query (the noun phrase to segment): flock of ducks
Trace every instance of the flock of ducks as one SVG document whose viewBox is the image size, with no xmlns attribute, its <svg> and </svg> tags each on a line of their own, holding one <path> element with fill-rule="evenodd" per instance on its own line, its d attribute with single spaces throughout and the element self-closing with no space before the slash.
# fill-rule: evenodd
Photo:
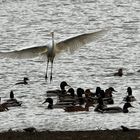
<svg viewBox="0 0 140 140">
<path fill-rule="evenodd" d="M 49 97 L 43 102 L 43 104 L 47 102 L 48 104 L 48 109 L 61 108 L 62 108 L 67 112 L 85 111 L 89 111 L 89 107 L 95 107 L 94 110 L 94 111 L 102 113 L 118 113 L 120 112 L 127 113 L 129 112 L 128 108 L 130 107 L 134 107 L 131 104 L 131 102 L 136 101 L 136 99 L 132 94 L 132 88 L 130 87 L 127 88 L 127 91 L 128 95 L 122 99 L 125 103 L 124 102 L 123 108 L 116 106 L 109 107 L 106 105 L 113 105 L 114 103 L 113 97 L 112 93 L 117 91 L 112 87 L 110 87 L 105 90 L 104 90 L 99 87 L 97 87 L 95 92 L 91 92 L 89 88 L 85 90 L 81 88 L 77 88 L 76 92 L 75 94 L 75 90 L 64 81 L 63 80 L 60 84 L 60 89 L 58 90 L 53 90 L 47 91 L 47 95 L 49 96 L 54 95 L 52 96 L 57 96 L 58 98 L 57 102 L 54 105 L 53 100 L 53 98 Z M 122 74 L 122 70 L 119 70 L 118 71 L 118 75 L 115 72 L 114 76 L 121 76 L 123 75 L 119 75 L 119 72 L 121 71 Z M 67 91 L 65 88 L 67 85 L 69 88 Z"/>
<path fill-rule="evenodd" d="M 45 101 L 42 104 L 48 103 L 48 109 L 60 108 L 64 109 L 65 112 L 87 111 L 89 111 L 89 107 L 94 107 L 94 111 L 102 113 L 118 113 L 120 112 L 127 113 L 129 112 L 128 108 L 130 107 L 134 107 L 131 104 L 131 102 L 136 101 L 135 97 L 132 94 L 132 88 L 130 87 L 127 88 L 127 91 L 128 95 L 122 99 L 125 102 L 123 108 L 116 106 L 109 107 L 106 105 L 113 105 L 114 103 L 113 97 L 112 93 L 117 91 L 112 87 L 110 87 L 104 90 L 100 87 L 96 87 L 96 91 L 92 93 L 90 89 L 77 88 L 76 91 L 69 85 L 68 85 L 66 81 L 62 81 L 60 84 L 60 89 L 55 90 L 51 90 L 47 91 L 47 96 L 51 96 L 52 97 L 47 97 Z M 10 95 L 10 99 L 9 99 L 2 103 L 0 102 L 0 112 L 6 111 L 9 110 L 9 107 L 14 107 L 23 105 L 22 104 L 22 102 L 14 98 L 14 94 L 12 90 L 11 89 Z M 19 82 L 14 85 L 17 85 L 22 84 L 27 85 L 29 79 L 26 77 L 24 77 L 23 81 Z M 119 69 L 117 73 L 114 74 L 114 76 L 122 76 L 122 69 Z M 52 96 L 57 96 L 57 101 L 54 105 L 54 102 Z M 66 87 L 68 87 L 68 90 L 66 90 Z M 0 100 L 1 101 L 1 97 Z"/>
<path fill-rule="evenodd" d="M 19 100 L 15 99 L 14 94 L 12 89 L 10 92 L 10 98 L 2 103 L 1 102 L 1 96 L 0 99 L 0 112 L 7 111 L 8 111 L 10 107 L 14 107 L 21 106 L 22 102 L 23 101 L 17 101 Z M 22 84 L 26 85 L 29 83 L 27 81 L 29 80 L 28 77 L 24 77 L 23 81 L 21 81 L 15 84 L 15 85 L 19 85 Z"/>
</svg>

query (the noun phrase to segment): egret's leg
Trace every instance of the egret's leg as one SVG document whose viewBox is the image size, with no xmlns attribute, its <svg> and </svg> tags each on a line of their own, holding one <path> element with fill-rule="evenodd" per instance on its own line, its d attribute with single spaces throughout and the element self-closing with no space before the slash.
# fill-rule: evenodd
<svg viewBox="0 0 140 140">
<path fill-rule="evenodd" d="M 51 70 L 50 79 L 50 83 L 52 80 L 52 75 L 53 65 L 53 61 L 52 59 L 51 66 Z"/>
<path fill-rule="evenodd" d="M 45 77 L 45 80 L 47 80 L 48 76 L 47 77 L 48 70 L 49 58 L 47 61 L 47 65 Z"/>
</svg>

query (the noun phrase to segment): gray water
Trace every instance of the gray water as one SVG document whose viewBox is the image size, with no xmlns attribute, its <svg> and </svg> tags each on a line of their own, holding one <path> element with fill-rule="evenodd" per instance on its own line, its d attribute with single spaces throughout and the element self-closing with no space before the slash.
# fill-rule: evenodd
<svg viewBox="0 0 140 140">
<path fill-rule="evenodd" d="M 48 80 L 46 84 L 44 77 L 45 76 L 46 62 L 40 59 L 23 60 L 3 59 L 0 60 L 0 95 L 3 101 L 9 98 L 9 94 L 10 90 L 14 90 L 15 96 L 17 99 L 23 101 L 22 107 L 12 108 L 9 111 L 0 113 L 0 131 L 7 130 L 11 128 L 14 130 L 26 128 L 31 126 L 35 127 L 39 130 L 85 130 L 108 129 L 119 129 L 121 125 L 124 125 L 131 128 L 140 128 L 140 78 L 140 74 L 138 71 L 140 68 L 140 50 L 139 46 L 140 42 L 140 0 L 108 0 L 104 1 L 100 0 L 56 0 L 52 1 L 38 0 L 0 0 L 0 51 L 8 51 L 27 47 L 47 44 L 51 39 L 50 32 L 55 31 L 55 38 L 56 42 L 62 40 L 84 33 L 92 32 L 98 30 L 105 29 L 109 30 L 105 36 L 96 42 L 91 43 L 81 48 L 73 54 L 62 53 L 59 57 L 55 58 L 53 73 L 53 80 L 51 84 Z M 126 114 L 121 113 L 117 114 L 101 114 L 94 112 L 94 108 L 90 108 L 90 112 L 83 112 L 67 113 L 62 109 L 47 110 L 47 104 L 42 106 L 42 102 L 46 99 L 46 90 L 59 88 L 59 83 L 64 80 L 75 89 L 81 87 L 85 89 L 89 88 L 94 92 L 97 86 L 101 86 L 102 90 L 112 86 L 119 92 L 113 94 L 115 105 L 122 107 L 124 103 L 122 101 L 123 97 L 126 96 L 126 90 L 128 86 L 131 86 L 133 90 L 133 94 L 138 100 L 132 104 L 135 108 L 130 109 L 130 113 Z M 13 85 L 19 80 L 27 76 L 30 80 L 29 85 Z M 124 77 L 116 77 L 112 76 L 121 66 L 124 70 Z"/>
</svg>

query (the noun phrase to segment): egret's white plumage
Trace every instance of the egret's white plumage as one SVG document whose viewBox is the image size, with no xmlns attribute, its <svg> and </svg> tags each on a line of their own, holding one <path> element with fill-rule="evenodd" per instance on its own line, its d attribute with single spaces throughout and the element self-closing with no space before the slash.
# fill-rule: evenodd
<svg viewBox="0 0 140 140">
<path fill-rule="evenodd" d="M 7 52 L 0 52 L 0 56 L 1 60 L 2 58 L 25 59 L 26 59 L 45 56 L 47 59 L 47 68 L 45 78 L 47 78 L 48 64 L 50 60 L 51 64 L 51 73 L 50 80 L 52 80 L 52 75 L 53 61 L 55 56 L 59 54 L 63 51 L 68 51 L 72 53 L 77 49 L 82 46 L 91 42 L 96 41 L 96 40 L 101 38 L 104 34 L 105 35 L 107 30 L 101 30 L 99 31 L 98 31 L 90 33 L 79 35 L 65 40 L 57 43 L 55 45 L 54 40 L 54 35 L 52 32 L 52 46 L 45 45 L 41 46 L 37 46 L 29 48 Z"/>
</svg>

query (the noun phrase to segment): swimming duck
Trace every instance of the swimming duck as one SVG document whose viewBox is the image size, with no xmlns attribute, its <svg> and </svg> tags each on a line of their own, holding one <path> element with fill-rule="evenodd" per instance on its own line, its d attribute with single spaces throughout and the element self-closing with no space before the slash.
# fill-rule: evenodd
<svg viewBox="0 0 140 140">
<path fill-rule="evenodd" d="M 6 104 L 1 103 L 1 96 L 0 98 L 0 112 L 6 111 L 9 110 L 5 105 Z"/>
<path fill-rule="evenodd" d="M 80 97 L 79 104 L 80 105 L 72 105 L 64 108 L 65 112 L 72 112 L 85 111 L 89 111 L 89 107 L 94 105 L 92 103 L 92 102 L 89 101 L 91 100 L 87 100 L 84 108 L 83 106 L 82 106 L 84 102 L 83 100 L 85 99 L 81 98 Z"/>
<path fill-rule="evenodd" d="M 76 106 L 78 105 L 74 105 L 70 106 L 64 108 L 65 112 L 72 112 L 85 111 L 89 111 L 89 107 L 92 106 L 90 104 L 86 103 L 85 107 L 84 107 L 80 105 Z"/>
<path fill-rule="evenodd" d="M 96 90 L 94 94 L 93 95 L 93 96 L 100 97 L 100 93 L 101 89 L 100 87 L 96 87 Z"/>
<path fill-rule="evenodd" d="M 27 85 L 29 83 L 27 81 L 29 80 L 28 77 L 24 77 L 23 81 L 19 82 L 14 85 L 17 85 L 22 84 Z"/>
<path fill-rule="evenodd" d="M 117 106 L 115 107 L 116 106 L 112 107 L 107 107 L 103 109 L 103 113 L 121 113 L 119 112 L 128 113 L 129 112 L 128 108 L 130 107 L 134 107 L 128 102 L 126 102 L 123 107 L 123 108 Z"/>
<path fill-rule="evenodd" d="M 84 90 L 82 88 L 78 88 L 77 91 L 78 96 L 77 94 L 76 96 L 74 89 L 73 88 L 69 88 L 68 91 L 65 91 L 65 94 L 60 93 L 62 94 L 57 94 L 59 98 L 59 102 L 58 100 L 57 105 L 64 104 L 65 104 L 66 101 L 68 103 L 69 101 L 69 104 L 74 104 L 72 103 L 76 104 L 76 101 L 77 103 L 79 99 L 84 97 L 81 96 L 84 94 Z"/>
<path fill-rule="evenodd" d="M 117 91 L 112 87 L 110 87 L 106 89 L 105 92 L 105 97 L 112 97 L 112 93 Z"/>
<path fill-rule="evenodd" d="M 130 87 L 128 87 L 127 90 L 128 95 L 125 97 L 124 97 L 123 101 L 126 101 L 127 98 L 129 98 L 130 102 L 136 101 L 136 99 L 132 94 L 132 88 Z"/>
<path fill-rule="evenodd" d="M 105 90 L 104 94 L 105 98 L 104 96 L 104 101 L 106 101 L 106 104 L 114 104 L 114 102 L 112 94 L 113 92 L 117 92 L 116 91 L 113 87 L 109 87 L 109 88 Z"/>
<path fill-rule="evenodd" d="M 85 92 L 85 96 L 86 98 L 91 97 L 92 97 L 93 94 L 90 89 L 86 89 Z"/>
<path fill-rule="evenodd" d="M 100 98 L 98 102 L 98 104 L 95 108 L 94 111 L 97 111 L 103 113 L 121 113 L 119 112 L 128 113 L 129 112 L 128 108 L 130 107 L 134 107 L 130 104 L 128 97 L 127 100 L 128 101 L 124 104 L 123 108 L 116 106 L 110 107 L 104 106 L 102 99 Z"/>
<path fill-rule="evenodd" d="M 64 108 L 73 104 L 73 102 L 57 102 L 54 106 L 53 101 L 53 99 L 49 97 L 41 104 L 43 104 L 47 102 L 50 103 L 48 105 L 48 109 L 59 108 Z"/>
<path fill-rule="evenodd" d="M 22 102 L 20 101 L 16 101 L 18 100 L 14 98 L 14 94 L 12 90 L 10 92 L 10 99 L 9 99 L 3 103 L 6 107 L 10 107 L 21 106 Z"/>
<path fill-rule="evenodd" d="M 114 76 L 120 76 L 120 78 L 123 74 L 123 69 L 121 68 L 117 70 L 119 71 L 115 73 L 114 72 Z"/>
<path fill-rule="evenodd" d="M 48 105 L 48 109 L 53 109 L 53 99 L 51 98 L 47 98 L 43 103 L 43 104 L 47 102 L 50 103 Z"/>
<path fill-rule="evenodd" d="M 77 99 L 76 98 L 75 92 L 73 88 L 69 88 L 66 94 L 59 95 L 59 101 L 62 102 L 73 102 Z"/>
<path fill-rule="evenodd" d="M 68 82 L 62 81 L 60 84 L 60 89 L 52 90 L 47 91 L 47 96 L 51 95 L 50 96 L 56 95 L 54 96 L 66 94 L 65 86 L 66 87 L 67 86 L 71 87 L 66 83 Z"/>
<path fill-rule="evenodd" d="M 103 109 L 106 107 L 108 107 L 104 104 L 103 99 L 102 97 L 99 97 L 97 101 L 98 103 L 95 108 L 94 110 L 95 112 L 99 112 L 103 113 Z"/>
</svg>

